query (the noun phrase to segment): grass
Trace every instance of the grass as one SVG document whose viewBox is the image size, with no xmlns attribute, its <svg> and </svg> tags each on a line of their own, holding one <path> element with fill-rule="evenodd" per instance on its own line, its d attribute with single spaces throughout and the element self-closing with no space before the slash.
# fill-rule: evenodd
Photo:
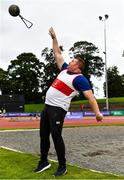
<svg viewBox="0 0 124 180">
<path fill-rule="evenodd" d="M 56 178 L 51 175 L 56 171 L 57 167 L 57 163 L 50 161 L 52 167 L 48 170 L 38 174 L 33 172 L 38 162 L 39 158 L 38 156 L 30 154 L 16 152 L 0 148 L 0 179 L 124 179 L 124 176 L 118 176 L 111 174 L 107 173 L 103 173 L 93 172 L 87 169 L 80 168 L 75 166 L 67 165 L 68 173 L 64 176 Z"/>
<path fill-rule="evenodd" d="M 120 102 L 124 102 L 124 97 L 120 97 L 116 98 L 109 98 L 108 102 L 109 100 L 109 103 L 113 103 L 118 102 L 119 103 Z M 74 101 L 71 103 L 76 104 L 88 104 L 88 101 L 86 100 L 81 100 L 79 101 Z M 106 103 L 106 99 L 97 99 L 97 102 L 100 103 Z"/>
<path fill-rule="evenodd" d="M 25 112 L 41 112 L 43 110 L 44 106 L 44 104 L 26 104 L 25 107 Z M 116 98 L 109 98 L 109 103 L 120 102 L 124 102 L 124 97 L 120 97 Z M 78 105 L 83 104 L 88 104 L 88 100 L 82 100 L 78 101 L 72 101 L 72 104 L 80 104 Z M 107 100 L 104 99 L 97 99 L 97 102 L 100 103 L 107 103 L 105 101 Z"/>
<path fill-rule="evenodd" d="M 44 106 L 44 104 L 25 104 L 25 112 L 41 112 L 43 110 Z"/>
<path fill-rule="evenodd" d="M 64 128 L 71 128 L 84 127 L 91 127 L 104 126 L 124 126 L 124 124 L 83 124 L 79 125 L 74 125 L 64 126 Z"/>
<path fill-rule="evenodd" d="M 124 124 L 82 124 L 80 125 L 72 125 L 64 126 L 64 128 L 76 128 L 79 127 L 77 128 L 81 127 L 85 127 L 83 128 L 87 127 L 91 127 L 102 126 L 124 126 Z M 0 128 L 0 131 L 4 130 L 2 131 L 7 130 L 14 130 L 12 131 L 16 130 L 14 131 L 19 130 L 28 130 L 32 129 L 30 130 L 35 129 L 37 128 L 15 128 L 17 129 L 13 128 Z"/>
</svg>

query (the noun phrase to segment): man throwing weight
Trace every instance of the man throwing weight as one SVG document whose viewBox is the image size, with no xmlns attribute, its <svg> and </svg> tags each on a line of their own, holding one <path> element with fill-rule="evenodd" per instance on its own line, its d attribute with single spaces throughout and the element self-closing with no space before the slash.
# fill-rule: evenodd
<svg viewBox="0 0 124 180">
<path fill-rule="evenodd" d="M 45 106 L 44 110 L 41 115 L 40 130 L 40 137 L 41 141 L 40 145 L 41 151 L 41 158 L 35 172 L 39 173 L 47 169 L 51 166 L 48 161 L 48 153 L 50 146 L 50 134 L 51 134 L 54 144 L 55 149 L 57 154 L 58 162 L 58 168 L 56 172 L 55 171 L 54 176 L 59 176 L 63 175 L 67 173 L 66 163 L 65 152 L 65 145 L 62 136 L 62 130 L 65 116 L 70 106 L 70 105 L 72 98 L 78 94 L 78 92 L 82 92 L 84 95 L 88 100 L 96 116 L 96 121 L 101 121 L 103 117 L 101 113 L 100 112 L 99 108 L 88 81 L 81 73 L 83 69 L 84 71 L 85 65 L 85 61 L 78 56 L 74 57 L 72 61 L 69 64 L 65 63 L 61 51 L 59 47 L 57 38 L 53 28 L 49 28 L 49 33 L 52 39 L 54 56 L 59 69 L 60 69 L 60 73 L 59 74 L 50 87 L 46 93 Z"/>
</svg>

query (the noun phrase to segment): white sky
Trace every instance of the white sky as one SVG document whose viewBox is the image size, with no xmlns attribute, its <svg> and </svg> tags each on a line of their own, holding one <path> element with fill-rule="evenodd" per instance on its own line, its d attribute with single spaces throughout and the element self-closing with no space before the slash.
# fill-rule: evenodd
<svg viewBox="0 0 124 180">
<path fill-rule="evenodd" d="M 10 60 L 14 60 L 18 55 L 24 52 L 31 52 L 35 54 L 37 58 L 41 59 L 41 51 L 46 47 L 52 48 L 51 40 L 48 34 L 48 31 L 51 26 L 55 29 L 60 44 L 64 46 L 65 51 L 64 56 L 67 63 L 69 58 L 68 50 L 75 42 L 80 41 L 87 41 L 92 43 L 99 48 L 100 52 L 99 56 L 104 57 L 104 24 L 101 20 L 100 22 L 98 17 L 107 14 L 110 16 L 106 22 L 107 42 L 107 66 L 117 66 L 120 74 L 124 74 L 124 57 L 122 57 L 122 53 L 124 49 L 124 0 L 0 0 L 0 68 L 6 70 L 9 64 L 10 64 Z M 27 19 L 33 23 L 33 27 L 28 30 L 19 17 L 13 17 L 9 15 L 8 10 L 9 6 L 13 4 L 20 6 L 20 14 Z M 102 86 L 105 78 L 104 76 L 100 79 L 93 78 L 94 85 L 99 88 L 98 92 L 95 92 L 96 97 L 100 98 L 103 97 L 103 90 Z"/>
</svg>

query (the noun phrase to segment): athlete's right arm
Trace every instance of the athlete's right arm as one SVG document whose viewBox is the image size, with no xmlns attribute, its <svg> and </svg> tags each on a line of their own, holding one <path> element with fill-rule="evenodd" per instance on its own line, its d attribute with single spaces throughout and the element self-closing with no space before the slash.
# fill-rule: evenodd
<svg viewBox="0 0 124 180">
<path fill-rule="evenodd" d="M 61 70 L 61 68 L 64 62 L 64 59 L 61 52 L 60 48 L 58 44 L 58 41 L 54 30 L 52 27 L 49 29 L 49 33 L 53 41 L 53 50 L 55 57 L 56 62 L 59 69 Z"/>
<path fill-rule="evenodd" d="M 90 105 L 96 116 L 96 118 L 97 122 L 102 121 L 103 117 L 103 116 L 100 112 L 99 107 L 95 98 L 92 92 L 92 90 L 88 90 L 83 92 L 84 96 L 88 99 Z"/>
</svg>

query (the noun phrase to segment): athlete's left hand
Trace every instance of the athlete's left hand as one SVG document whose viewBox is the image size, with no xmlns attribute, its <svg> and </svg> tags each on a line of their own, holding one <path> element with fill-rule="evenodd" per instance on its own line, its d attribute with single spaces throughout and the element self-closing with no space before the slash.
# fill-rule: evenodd
<svg viewBox="0 0 124 180">
<path fill-rule="evenodd" d="M 103 115 L 100 113 L 96 115 L 96 118 L 97 122 L 101 122 L 103 118 Z"/>
</svg>

